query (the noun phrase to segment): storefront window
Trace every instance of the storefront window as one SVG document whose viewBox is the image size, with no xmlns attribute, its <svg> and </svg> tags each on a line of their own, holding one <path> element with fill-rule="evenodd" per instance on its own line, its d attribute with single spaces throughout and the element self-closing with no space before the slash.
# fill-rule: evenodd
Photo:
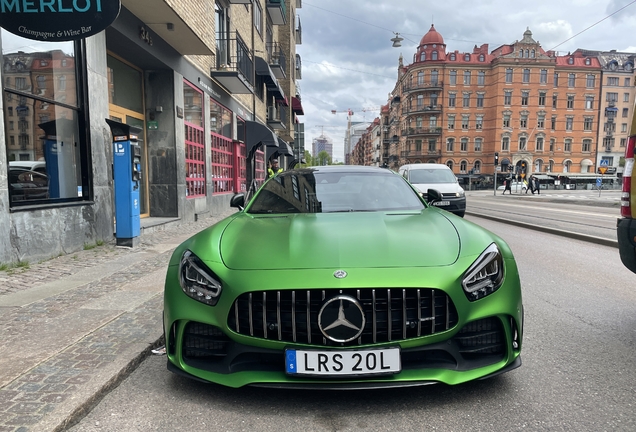
<svg viewBox="0 0 636 432">
<path fill-rule="evenodd" d="M 42 204 L 57 202 L 76 201 L 89 198 L 87 155 L 86 135 L 81 124 L 76 52 L 79 42 L 50 43 L 24 39 L 2 30 L 3 76 L 3 99 L 5 122 L 5 148 L 9 165 L 9 193 L 11 206 Z"/>
</svg>

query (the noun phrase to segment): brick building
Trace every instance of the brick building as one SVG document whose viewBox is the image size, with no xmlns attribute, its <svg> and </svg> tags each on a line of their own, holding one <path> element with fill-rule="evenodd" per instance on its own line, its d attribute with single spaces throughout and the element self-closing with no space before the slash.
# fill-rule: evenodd
<svg viewBox="0 0 636 432">
<path fill-rule="evenodd" d="M 490 50 L 487 44 L 475 46 L 472 52 L 448 51 L 442 35 L 432 26 L 420 42 L 411 64 L 406 65 L 400 55 L 398 70 L 398 79 L 387 105 L 382 109 L 383 140 L 382 161 L 395 169 L 404 164 L 431 162 L 448 164 L 459 178 L 471 171 L 491 176 L 494 172 L 494 153 L 498 152 L 503 171 L 511 167 L 518 174 L 543 173 L 591 173 L 595 171 L 597 155 L 601 76 L 601 68 L 598 58 L 579 51 L 566 55 L 544 50 L 528 28 L 524 33 L 522 39 Z"/>
</svg>

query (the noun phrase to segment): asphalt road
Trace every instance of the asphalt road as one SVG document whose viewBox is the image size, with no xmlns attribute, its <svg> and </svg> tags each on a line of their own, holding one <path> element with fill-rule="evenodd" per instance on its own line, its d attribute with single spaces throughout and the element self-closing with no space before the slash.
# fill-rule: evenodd
<svg viewBox="0 0 636 432">
<path fill-rule="evenodd" d="M 498 377 L 457 386 L 435 385 L 415 388 L 368 391 L 292 391 L 252 388 L 232 389 L 196 382 L 166 371 L 165 356 L 151 356 L 117 388 L 103 399 L 72 431 L 190 431 L 194 430 L 229 431 L 356 431 L 360 430 L 413 431 L 636 431 L 636 404 L 634 396 L 636 377 L 636 359 L 633 354 L 636 343 L 636 294 L 634 275 L 622 266 L 615 248 L 534 231 L 468 215 L 471 220 L 498 234 L 509 243 L 517 259 L 522 281 L 526 322 L 522 353 L 523 367 Z"/>
</svg>

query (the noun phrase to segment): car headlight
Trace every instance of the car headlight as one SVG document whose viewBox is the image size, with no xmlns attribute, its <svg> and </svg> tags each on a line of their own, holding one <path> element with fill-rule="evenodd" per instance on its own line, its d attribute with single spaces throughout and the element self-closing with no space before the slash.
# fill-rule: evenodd
<svg viewBox="0 0 636 432">
<path fill-rule="evenodd" d="M 504 278 L 504 269 L 502 256 L 496 244 L 494 242 L 486 248 L 465 273 L 462 279 L 462 286 L 469 300 L 474 301 L 482 298 L 493 293 L 502 285 Z"/>
<path fill-rule="evenodd" d="M 180 264 L 179 271 L 179 279 L 180 285 L 184 293 L 190 297 L 203 303 L 213 306 L 217 303 L 222 290 L 222 284 L 210 269 L 195 255 L 187 249 L 183 254 Z"/>
<path fill-rule="evenodd" d="M 465 195 L 465 191 L 463 190 L 461 191 L 456 193 L 456 196 L 459 197 L 463 197 Z"/>
</svg>

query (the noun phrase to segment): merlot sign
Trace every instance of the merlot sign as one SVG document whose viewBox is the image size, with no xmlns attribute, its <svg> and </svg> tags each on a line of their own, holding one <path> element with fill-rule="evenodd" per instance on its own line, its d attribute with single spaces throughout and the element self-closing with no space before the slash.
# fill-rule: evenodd
<svg viewBox="0 0 636 432">
<path fill-rule="evenodd" d="M 109 26 L 117 17 L 120 11 L 120 0 L 0 0 L 0 26 L 9 32 L 30 39 L 41 41 L 71 41 L 88 37 L 100 32 Z"/>
</svg>

